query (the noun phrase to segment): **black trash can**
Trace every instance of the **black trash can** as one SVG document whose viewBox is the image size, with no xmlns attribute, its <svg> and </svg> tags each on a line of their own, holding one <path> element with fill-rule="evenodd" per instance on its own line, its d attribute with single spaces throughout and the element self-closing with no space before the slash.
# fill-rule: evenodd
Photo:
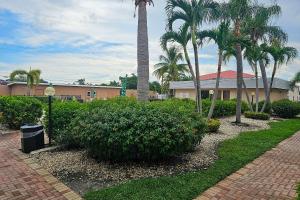
<svg viewBox="0 0 300 200">
<path fill-rule="evenodd" d="M 44 148 L 44 127 L 41 125 L 25 125 L 21 127 L 21 148 L 24 153 L 29 153 L 32 151 Z"/>
</svg>

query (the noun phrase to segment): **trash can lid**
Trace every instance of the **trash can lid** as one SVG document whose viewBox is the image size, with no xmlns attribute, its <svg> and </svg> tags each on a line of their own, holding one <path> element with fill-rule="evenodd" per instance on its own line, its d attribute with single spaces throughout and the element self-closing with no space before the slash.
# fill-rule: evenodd
<svg viewBox="0 0 300 200">
<path fill-rule="evenodd" d="M 25 125 L 20 127 L 21 131 L 21 132 L 25 133 L 34 132 L 41 130 L 43 130 L 44 127 L 41 125 Z"/>
</svg>

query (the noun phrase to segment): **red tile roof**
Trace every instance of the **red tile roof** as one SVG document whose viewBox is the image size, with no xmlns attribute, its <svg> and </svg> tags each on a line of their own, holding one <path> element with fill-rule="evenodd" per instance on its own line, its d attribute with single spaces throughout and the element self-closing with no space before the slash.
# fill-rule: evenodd
<svg viewBox="0 0 300 200">
<path fill-rule="evenodd" d="M 221 72 L 220 77 L 222 79 L 236 79 L 237 77 L 237 72 L 232 70 L 227 70 L 229 71 L 225 71 Z M 200 76 L 200 80 L 209 80 L 216 79 L 217 77 L 217 73 L 210 73 L 212 74 L 208 74 Z M 243 74 L 243 78 L 254 78 L 255 76 L 255 75 L 244 73 Z"/>
</svg>

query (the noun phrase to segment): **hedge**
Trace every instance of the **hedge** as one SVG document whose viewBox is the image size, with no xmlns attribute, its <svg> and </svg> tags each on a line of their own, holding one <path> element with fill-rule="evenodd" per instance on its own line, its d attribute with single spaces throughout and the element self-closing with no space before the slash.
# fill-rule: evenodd
<svg viewBox="0 0 300 200">
<path fill-rule="evenodd" d="M 279 116 L 279 117 L 286 118 L 293 118 L 300 114 L 300 103 L 298 102 L 294 102 L 287 99 L 283 99 L 285 100 L 280 100 L 272 103 L 272 108 L 275 114 Z"/>
<path fill-rule="evenodd" d="M 205 132 L 206 124 L 201 118 L 199 114 L 193 112 L 180 106 L 176 107 L 176 103 L 172 104 L 168 101 L 154 104 L 150 103 L 142 103 L 123 100 L 125 101 L 119 105 L 111 103 L 110 106 L 102 106 L 107 103 L 101 102 L 97 102 L 100 107 L 92 109 L 88 109 L 80 113 L 71 123 L 67 132 L 72 133 L 73 137 L 73 141 L 79 141 L 81 146 L 87 149 L 93 157 L 102 160 L 118 161 L 137 160 L 143 160 L 147 161 L 154 160 L 163 159 L 179 155 L 185 152 L 192 151 L 196 145 L 200 142 Z M 128 103 L 131 105 L 123 108 L 124 104 Z"/>
<path fill-rule="evenodd" d="M 14 129 L 19 129 L 21 125 L 26 124 L 33 124 L 38 122 L 42 116 L 43 113 L 42 104 L 41 102 L 34 98 L 29 97 L 11 96 L 7 96 L 5 97 L 0 97 L 0 107 L 1 117 L 0 119 L 1 123 L 8 125 L 9 128 Z"/>
<path fill-rule="evenodd" d="M 268 120 L 270 119 L 270 115 L 266 113 L 252 112 L 245 112 L 245 117 L 248 118 L 262 120 Z"/>
</svg>

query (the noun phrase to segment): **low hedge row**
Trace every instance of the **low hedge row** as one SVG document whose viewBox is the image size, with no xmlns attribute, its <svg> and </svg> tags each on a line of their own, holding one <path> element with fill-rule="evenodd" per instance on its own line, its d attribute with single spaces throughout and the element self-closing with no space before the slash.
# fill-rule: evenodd
<svg viewBox="0 0 300 200">
<path fill-rule="evenodd" d="M 0 114 L 1 112 L 0 122 L 4 124 L 8 125 L 9 128 L 14 129 L 19 129 L 21 125 L 26 124 L 30 124 L 37 123 L 42 116 L 43 112 L 42 103 L 38 100 L 34 98 L 28 97 L 8 96 L 4 96 L 6 97 L 0 97 Z"/>
<path fill-rule="evenodd" d="M 245 114 L 244 114 L 246 118 L 256 119 L 261 120 L 268 120 L 270 119 L 270 115 L 266 113 L 252 112 L 245 112 Z"/>
</svg>

